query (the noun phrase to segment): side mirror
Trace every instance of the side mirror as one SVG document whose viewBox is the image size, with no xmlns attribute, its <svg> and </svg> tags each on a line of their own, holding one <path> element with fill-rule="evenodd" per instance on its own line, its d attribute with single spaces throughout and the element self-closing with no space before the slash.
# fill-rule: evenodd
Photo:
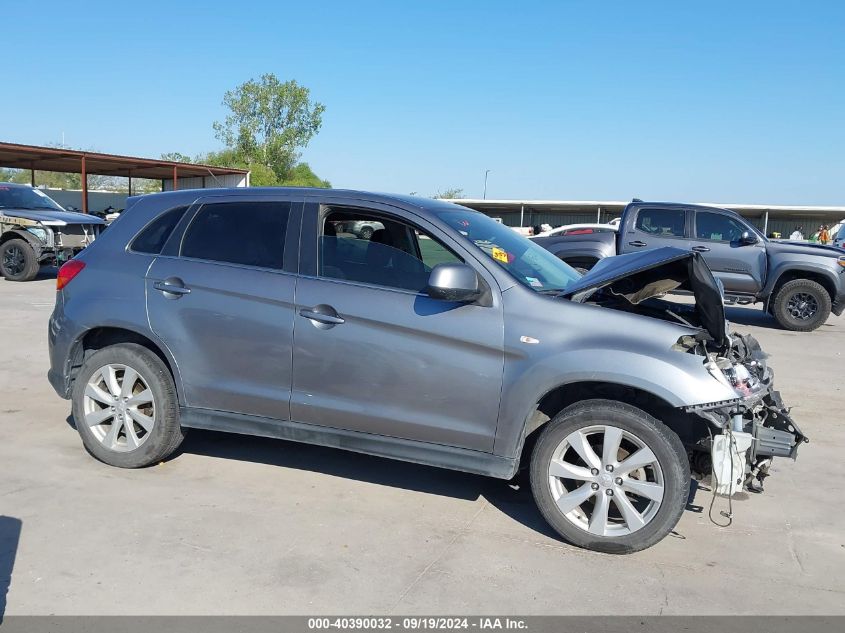
<svg viewBox="0 0 845 633">
<path fill-rule="evenodd" d="M 740 237 L 740 243 L 743 245 L 748 245 L 757 244 L 758 240 L 757 236 L 749 231 L 744 231 Z"/>
<path fill-rule="evenodd" d="M 477 274 L 473 268 L 465 264 L 457 263 L 442 263 L 435 266 L 431 271 L 427 289 L 429 296 L 436 299 L 459 302 L 472 302 L 482 295 Z"/>
</svg>

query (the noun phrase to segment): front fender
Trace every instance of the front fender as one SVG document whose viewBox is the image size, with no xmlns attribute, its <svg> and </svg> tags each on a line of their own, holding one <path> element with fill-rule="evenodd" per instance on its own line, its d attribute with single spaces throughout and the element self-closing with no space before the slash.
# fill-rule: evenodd
<svg viewBox="0 0 845 633">
<path fill-rule="evenodd" d="M 34 235 L 25 229 L 19 229 L 15 228 L 5 232 L 0 242 L 4 242 L 10 239 L 20 238 L 26 241 L 32 248 L 35 254 L 36 259 L 40 258 L 42 252 L 47 246 Z"/>
<path fill-rule="evenodd" d="M 583 349 L 552 355 L 527 369 L 518 376 L 512 376 L 503 397 L 494 449 L 496 455 L 515 456 L 527 418 L 546 394 L 562 386 L 590 382 L 599 382 L 634 388 L 649 393 L 676 408 L 720 402 L 737 399 L 734 391 L 708 373 L 701 356 L 672 351 L 678 357 L 671 360 L 618 349 Z"/>
<path fill-rule="evenodd" d="M 827 280 L 835 290 L 832 301 L 841 301 L 845 292 L 845 268 L 840 267 L 831 257 L 829 266 L 826 260 L 816 262 L 790 258 L 776 262 L 770 271 L 763 293 L 767 300 L 767 306 L 773 291 L 785 273 L 801 273 L 802 272 L 820 276 Z"/>
</svg>

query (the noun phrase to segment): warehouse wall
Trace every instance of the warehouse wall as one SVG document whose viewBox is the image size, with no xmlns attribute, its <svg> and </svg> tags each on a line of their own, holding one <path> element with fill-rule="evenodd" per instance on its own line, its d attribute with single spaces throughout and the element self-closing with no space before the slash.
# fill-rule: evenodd
<svg viewBox="0 0 845 633">
<path fill-rule="evenodd" d="M 178 178 L 178 190 L 188 189 L 211 188 L 226 187 L 244 187 L 248 186 L 248 179 L 246 174 L 228 174 L 226 175 Z M 163 191 L 169 191 L 173 190 L 173 183 L 172 179 L 166 179 L 162 181 L 163 183 Z"/>
</svg>

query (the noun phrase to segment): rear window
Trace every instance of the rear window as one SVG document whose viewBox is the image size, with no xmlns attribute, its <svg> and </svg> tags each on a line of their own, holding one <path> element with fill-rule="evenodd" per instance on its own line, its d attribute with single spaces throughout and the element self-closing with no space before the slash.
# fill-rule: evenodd
<svg viewBox="0 0 845 633">
<path fill-rule="evenodd" d="M 651 209 L 645 208 L 638 212 L 635 228 L 643 232 L 657 236 L 676 237 L 684 237 L 685 219 L 685 211 L 682 209 Z"/>
<path fill-rule="evenodd" d="M 142 231 L 133 241 L 130 247 L 131 250 L 138 253 L 153 254 L 160 254 L 167 240 L 175 227 L 182 218 L 188 207 L 182 206 L 167 211 L 145 227 Z"/>
<path fill-rule="evenodd" d="M 205 204 L 193 219 L 183 238 L 181 256 L 205 260 L 274 269 L 282 269 L 284 244 L 290 207 L 290 202 L 230 202 Z"/>
</svg>

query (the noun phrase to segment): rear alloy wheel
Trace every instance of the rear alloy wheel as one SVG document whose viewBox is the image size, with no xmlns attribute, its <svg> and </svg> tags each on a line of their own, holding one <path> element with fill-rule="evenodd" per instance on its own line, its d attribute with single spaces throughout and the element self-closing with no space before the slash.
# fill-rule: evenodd
<svg viewBox="0 0 845 633">
<path fill-rule="evenodd" d="M 32 246 L 23 239 L 12 239 L 0 245 L 0 272 L 8 281 L 30 281 L 37 276 L 40 266 Z"/>
<path fill-rule="evenodd" d="M 815 330 L 827 321 L 831 311 L 831 300 L 830 296 L 823 286 L 814 281 L 806 279 L 795 279 L 784 284 L 775 296 L 772 312 L 775 318 L 781 326 L 788 330 L 805 332 Z"/>
<path fill-rule="evenodd" d="M 161 359 L 145 347 L 135 344 L 125 343 L 103 348 L 92 355 L 84 363 L 75 380 L 73 390 L 73 415 L 77 429 L 88 452 L 101 461 L 111 465 L 126 468 L 138 468 L 159 462 L 171 454 L 183 440 L 185 434 L 180 427 L 178 403 L 172 378 L 168 369 Z"/>
<path fill-rule="evenodd" d="M 578 546 L 610 553 L 629 553 L 649 547 L 662 539 L 674 528 L 686 504 L 689 487 L 689 467 L 683 446 L 675 434 L 645 412 L 625 404 L 604 400 L 590 400 L 571 406 L 553 419 L 537 441 L 531 463 L 531 483 L 535 499 L 542 514 L 561 536 Z"/>
</svg>

